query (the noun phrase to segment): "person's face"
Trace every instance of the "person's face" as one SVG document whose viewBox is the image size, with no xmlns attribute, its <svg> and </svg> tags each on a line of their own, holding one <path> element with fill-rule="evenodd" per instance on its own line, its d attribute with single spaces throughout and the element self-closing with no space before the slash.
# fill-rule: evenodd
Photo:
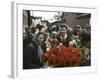
<svg viewBox="0 0 100 80">
<path fill-rule="evenodd" d="M 40 45 L 43 44 L 45 38 L 43 34 L 40 34 L 37 38 L 37 40 Z"/>
<path fill-rule="evenodd" d="M 62 36 L 65 36 L 66 32 L 66 28 L 61 28 L 60 33 Z"/>
<path fill-rule="evenodd" d="M 54 33 L 52 36 L 53 39 L 56 39 L 57 37 L 56 33 L 55 35 Z"/>
<path fill-rule="evenodd" d="M 89 28 L 87 28 L 87 32 L 90 32 L 91 29 Z"/>
<path fill-rule="evenodd" d="M 31 29 L 28 29 L 27 32 L 26 32 L 28 37 L 30 38 L 31 36 Z"/>
<path fill-rule="evenodd" d="M 80 27 L 76 27 L 75 29 L 76 31 L 80 31 Z"/>
</svg>

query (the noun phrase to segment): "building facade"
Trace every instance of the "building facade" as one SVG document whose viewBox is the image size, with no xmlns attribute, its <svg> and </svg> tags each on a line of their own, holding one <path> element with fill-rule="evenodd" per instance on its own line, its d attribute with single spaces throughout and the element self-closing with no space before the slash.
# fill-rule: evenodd
<svg viewBox="0 0 100 80">
<path fill-rule="evenodd" d="M 87 24 L 91 25 L 90 24 L 91 14 L 87 13 L 73 13 L 67 12 L 63 12 L 62 16 L 62 20 L 68 25 L 71 27 L 74 27 L 76 25 L 81 25 L 83 27 Z"/>
</svg>

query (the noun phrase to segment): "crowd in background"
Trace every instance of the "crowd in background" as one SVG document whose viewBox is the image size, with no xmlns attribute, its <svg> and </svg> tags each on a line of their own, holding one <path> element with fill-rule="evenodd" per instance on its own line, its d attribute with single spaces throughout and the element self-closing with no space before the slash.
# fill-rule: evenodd
<svg viewBox="0 0 100 80">
<path fill-rule="evenodd" d="M 83 66 L 90 66 L 91 64 L 91 26 L 88 24 L 86 24 L 85 26 L 77 25 L 73 26 L 75 27 L 70 27 L 70 26 L 64 23 L 63 23 L 58 26 L 54 25 L 51 27 L 45 26 L 41 24 L 37 24 L 37 25 L 32 24 L 31 27 L 25 27 L 25 31 L 23 33 L 23 68 L 26 69 L 42 68 L 55 67 L 66 67 Z"/>
</svg>

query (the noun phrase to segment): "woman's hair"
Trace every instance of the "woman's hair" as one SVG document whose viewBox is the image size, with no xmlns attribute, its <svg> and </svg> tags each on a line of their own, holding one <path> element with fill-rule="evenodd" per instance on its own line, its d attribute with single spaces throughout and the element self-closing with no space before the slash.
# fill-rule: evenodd
<svg viewBox="0 0 100 80">
<path fill-rule="evenodd" d="M 40 30 L 46 26 L 38 24 L 37 23 L 36 28 L 38 28 Z"/>
</svg>

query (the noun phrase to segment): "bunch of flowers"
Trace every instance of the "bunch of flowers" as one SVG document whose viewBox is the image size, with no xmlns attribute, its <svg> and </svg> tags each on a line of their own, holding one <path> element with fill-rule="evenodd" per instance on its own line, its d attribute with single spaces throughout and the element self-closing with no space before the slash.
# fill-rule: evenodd
<svg viewBox="0 0 100 80">
<path fill-rule="evenodd" d="M 80 49 L 78 48 L 66 48 L 65 46 L 61 45 L 54 47 L 48 51 L 49 52 L 44 53 L 43 57 L 43 61 L 45 62 L 48 61 L 48 66 L 51 67 L 66 67 L 79 66 L 81 61 L 81 58 L 79 52 L 80 54 Z"/>
</svg>

